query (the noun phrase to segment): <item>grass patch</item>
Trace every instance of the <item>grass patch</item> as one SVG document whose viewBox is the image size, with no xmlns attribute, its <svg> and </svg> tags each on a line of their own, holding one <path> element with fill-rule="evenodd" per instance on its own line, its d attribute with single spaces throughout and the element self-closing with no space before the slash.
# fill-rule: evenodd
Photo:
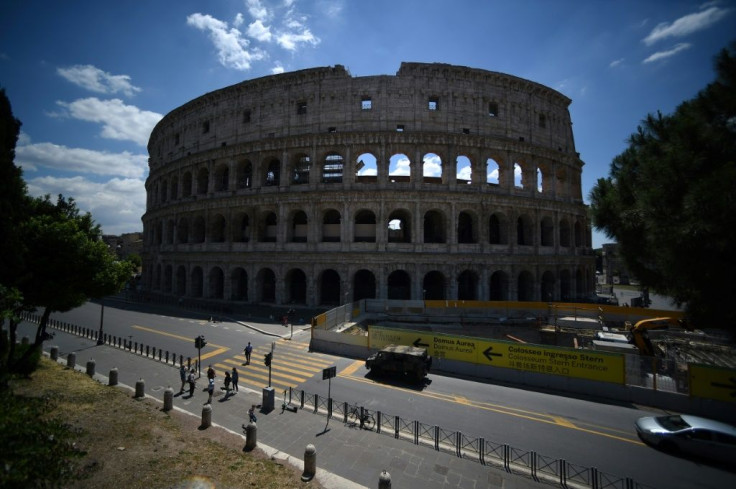
<svg viewBox="0 0 736 489">
<path fill-rule="evenodd" d="M 0 469 L 0 487 L 45 487 L 117 489 L 122 487 L 135 489 L 164 488 L 178 489 L 203 488 L 274 488 L 321 487 L 317 481 L 302 482 L 297 468 L 271 460 L 260 451 L 243 452 L 244 440 L 239 436 L 215 427 L 199 430 L 200 419 L 176 411 L 162 412 L 161 405 L 150 399 L 136 400 L 128 391 L 103 385 L 91 379 L 83 373 L 71 370 L 44 358 L 30 378 L 18 378 L 11 381 L 12 394 L 1 394 L 2 410 L 0 414 L 0 459 L 5 464 Z"/>
</svg>

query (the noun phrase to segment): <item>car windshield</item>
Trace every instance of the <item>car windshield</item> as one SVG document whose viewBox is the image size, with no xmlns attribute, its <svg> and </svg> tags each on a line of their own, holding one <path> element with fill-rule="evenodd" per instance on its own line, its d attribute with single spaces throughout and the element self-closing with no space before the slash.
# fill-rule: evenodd
<svg viewBox="0 0 736 489">
<path fill-rule="evenodd" d="M 662 417 L 657 418 L 657 422 L 663 427 L 669 431 L 678 431 L 691 427 L 681 416 L 677 415 L 670 416 Z"/>
</svg>

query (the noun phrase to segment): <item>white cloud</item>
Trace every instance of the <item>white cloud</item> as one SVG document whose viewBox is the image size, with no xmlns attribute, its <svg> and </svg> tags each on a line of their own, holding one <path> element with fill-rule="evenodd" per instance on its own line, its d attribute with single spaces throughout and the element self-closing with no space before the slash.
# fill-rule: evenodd
<svg viewBox="0 0 736 489">
<path fill-rule="evenodd" d="M 236 28 L 241 26 L 244 22 L 244 17 L 242 13 L 238 13 L 235 18 L 233 22 L 233 26 L 236 27 Z"/>
<path fill-rule="evenodd" d="M 673 37 L 682 37 L 707 28 L 717 22 L 725 16 L 730 13 L 730 9 L 725 9 L 714 6 L 701 11 L 683 16 L 671 23 L 661 23 L 656 26 L 642 42 L 649 46 L 661 40 Z"/>
<path fill-rule="evenodd" d="M 128 178 L 141 178 L 146 174 L 148 158 L 147 154 L 132 154 L 128 152 L 116 153 L 101 152 L 82 148 L 69 148 L 65 146 L 51 143 L 22 144 L 16 147 L 16 163 L 23 168 L 25 173 L 43 168 L 78 173 L 89 173 L 99 175 L 110 175 Z"/>
<path fill-rule="evenodd" d="M 673 56 L 682 51 L 687 49 L 692 46 L 688 43 L 679 43 L 673 48 L 669 50 L 665 51 L 660 51 L 655 53 L 651 55 L 642 62 L 644 64 L 662 60 Z"/>
<path fill-rule="evenodd" d="M 403 156 L 398 156 L 396 157 L 392 157 L 390 166 L 393 170 L 390 169 L 389 174 L 391 176 L 405 176 L 410 175 L 410 160 Z"/>
<path fill-rule="evenodd" d="M 143 179 L 127 178 L 114 178 L 106 182 L 99 183 L 93 182 L 83 177 L 61 178 L 46 176 L 27 180 L 29 194 L 33 196 L 42 196 L 48 194 L 54 196 L 60 194 L 73 198 L 82 212 L 90 212 L 95 222 L 101 226 L 105 234 L 120 234 L 142 230 L 141 217 L 145 211 L 146 199 L 145 185 Z"/>
<path fill-rule="evenodd" d="M 98 93 L 113 94 L 120 92 L 129 97 L 133 96 L 137 92 L 141 92 L 140 88 L 132 85 L 129 75 L 113 75 L 91 65 L 76 65 L 66 68 L 58 68 L 57 73 L 64 78 L 72 83 L 86 89 Z"/>
<path fill-rule="evenodd" d="M 254 19 L 262 21 L 267 20 L 271 18 L 273 14 L 265 7 L 263 5 L 260 0 L 246 0 L 246 6 L 249 13 Z M 287 7 L 292 4 L 288 2 Z"/>
<path fill-rule="evenodd" d="M 313 35 L 308 28 L 305 27 L 301 32 L 284 32 L 277 35 L 276 40 L 279 45 L 284 49 L 291 51 L 295 51 L 297 48 L 297 44 L 304 43 L 315 45 L 319 44 L 320 40 Z"/>
<path fill-rule="evenodd" d="M 208 33 L 218 52 L 219 61 L 223 66 L 243 71 L 250 70 L 252 61 L 257 61 L 266 57 L 266 53 L 256 47 L 248 51 L 249 42 L 237 28 L 230 28 L 227 23 L 219 20 L 209 15 L 205 15 L 198 13 L 190 15 L 187 19 L 187 24 Z"/>
<path fill-rule="evenodd" d="M 246 33 L 250 37 L 262 42 L 268 42 L 272 40 L 272 35 L 270 31 L 270 27 L 264 26 L 261 20 L 256 20 L 248 26 Z"/>
<path fill-rule="evenodd" d="M 285 70 L 285 68 L 283 66 L 280 62 L 276 62 L 274 66 L 271 70 L 271 73 L 274 74 L 280 74 L 284 72 Z"/>
<path fill-rule="evenodd" d="M 436 155 L 424 157 L 423 164 L 423 175 L 430 177 L 441 177 L 442 171 L 442 166 L 440 157 Z"/>
<path fill-rule="evenodd" d="M 609 67 L 613 68 L 618 66 L 622 64 L 624 60 L 624 58 L 620 58 L 611 62 L 609 65 Z"/>
<path fill-rule="evenodd" d="M 135 106 L 127 105 L 119 99 L 103 100 L 92 97 L 84 99 L 79 99 L 70 103 L 58 101 L 57 104 L 65 109 L 70 117 L 90 122 L 101 123 L 103 127 L 101 136 L 110 139 L 132 141 L 142 146 L 146 147 L 152 129 L 162 118 L 161 114 L 142 110 Z"/>
</svg>

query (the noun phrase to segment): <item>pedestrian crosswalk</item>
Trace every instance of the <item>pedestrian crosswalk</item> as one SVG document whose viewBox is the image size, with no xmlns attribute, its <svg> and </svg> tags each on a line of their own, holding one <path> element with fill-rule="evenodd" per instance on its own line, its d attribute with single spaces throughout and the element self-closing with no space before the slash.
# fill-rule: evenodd
<svg viewBox="0 0 736 489">
<path fill-rule="evenodd" d="M 278 391 L 296 387 L 300 384 L 321 373 L 323 369 L 334 365 L 334 359 L 328 356 L 317 353 L 309 352 L 309 343 L 282 339 L 274 343 L 274 352 L 271 367 L 271 386 Z M 266 344 L 253 348 L 250 365 L 246 365 L 245 356 L 242 352 L 213 365 L 219 379 L 223 378 L 225 371 L 231 371 L 233 367 L 237 369 L 240 387 L 263 388 L 268 387 L 269 375 L 269 368 L 264 363 L 264 356 L 271 351 L 271 344 Z"/>
</svg>

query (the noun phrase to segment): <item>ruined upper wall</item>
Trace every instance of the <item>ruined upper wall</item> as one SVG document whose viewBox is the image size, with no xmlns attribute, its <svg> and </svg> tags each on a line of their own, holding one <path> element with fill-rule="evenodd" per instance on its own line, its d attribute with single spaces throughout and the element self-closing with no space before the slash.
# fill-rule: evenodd
<svg viewBox="0 0 736 489">
<path fill-rule="evenodd" d="M 540 84 L 502 73 L 438 63 L 403 63 L 395 76 L 386 75 L 354 77 L 342 66 L 314 68 L 249 80 L 201 96 L 167 114 L 153 130 L 148 146 L 152 168 L 186 155 L 212 148 L 266 139 L 332 132 L 367 132 L 402 131 L 408 135 L 414 132 L 481 135 L 519 141 L 569 154 L 575 152 L 568 107 L 571 100 L 558 92 Z"/>
</svg>

